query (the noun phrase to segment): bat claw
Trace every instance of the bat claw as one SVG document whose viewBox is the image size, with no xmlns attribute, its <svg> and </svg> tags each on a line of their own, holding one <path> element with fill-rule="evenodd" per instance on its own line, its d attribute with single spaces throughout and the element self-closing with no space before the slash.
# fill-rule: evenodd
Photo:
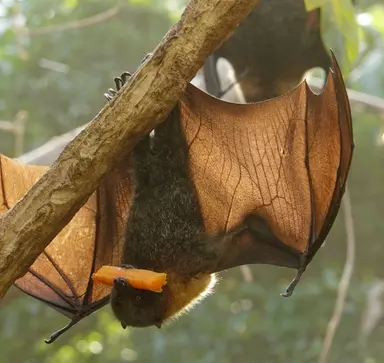
<svg viewBox="0 0 384 363">
<path fill-rule="evenodd" d="M 290 297 L 293 293 L 295 289 L 296 286 L 300 280 L 302 273 L 301 273 L 298 271 L 295 277 L 291 282 L 286 289 L 286 291 L 280 294 L 283 297 Z"/>
<path fill-rule="evenodd" d="M 286 289 L 286 291 L 280 294 L 283 297 L 290 297 L 293 293 L 302 276 L 306 269 L 306 256 L 302 256 L 301 259 L 300 263 L 300 267 L 298 268 L 297 273 L 295 277 L 291 282 Z"/>
<path fill-rule="evenodd" d="M 287 288 L 286 291 L 280 294 L 283 297 L 290 297 L 293 293 L 295 286 L 291 287 L 291 283 Z"/>
<path fill-rule="evenodd" d="M 108 93 L 105 93 L 104 95 L 108 101 L 110 101 L 116 96 L 118 92 L 130 78 L 133 75 L 129 72 L 123 72 L 120 77 L 115 77 L 114 80 L 116 88 L 116 90 L 111 88 L 108 89 Z"/>
<path fill-rule="evenodd" d="M 115 77 L 114 80 L 116 86 L 116 90 L 112 89 L 113 88 L 108 89 L 108 93 L 105 93 L 104 95 L 108 102 L 112 100 L 117 94 L 118 92 L 131 77 L 133 75 L 129 72 L 123 72 L 120 77 Z M 145 62 L 153 53 L 147 53 L 143 59 L 142 58 L 141 64 Z"/>
<path fill-rule="evenodd" d="M 53 343 L 56 339 L 69 329 L 80 321 L 80 318 L 76 317 L 75 317 L 65 326 L 57 331 L 51 334 L 51 335 L 48 339 L 44 339 L 45 343 L 49 344 Z"/>
<path fill-rule="evenodd" d="M 114 98 L 112 96 L 107 93 L 104 93 L 105 98 L 109 101 L 110 101 Z"/>
</svg>

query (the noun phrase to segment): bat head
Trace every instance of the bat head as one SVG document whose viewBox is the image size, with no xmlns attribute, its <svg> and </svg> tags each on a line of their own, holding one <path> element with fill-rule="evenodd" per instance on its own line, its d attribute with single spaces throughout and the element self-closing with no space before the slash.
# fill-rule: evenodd
<svg viewBox="0 0 384 363">
<path fill-rule="evenodd" d="M 115 278 L 111 294 L 111 303 L 112 309 L 116 317 L 121 323 L 124 329 L 126 326 L 141 327 L 156 326 L 160 328 L 163 321 L 166 310 L 166 297 L 164 292 L 156 292 L 140 289 L 133 288 L 124 278 Z"/>
</svg>

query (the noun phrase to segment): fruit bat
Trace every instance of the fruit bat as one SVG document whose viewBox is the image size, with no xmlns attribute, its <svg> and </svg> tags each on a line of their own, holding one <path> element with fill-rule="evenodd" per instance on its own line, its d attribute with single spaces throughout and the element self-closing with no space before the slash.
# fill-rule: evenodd
<svg viewBox="0 0 384 363">
<path fill-rule="evenodd" d="M 244 96 L 247 102 L 260 101 L 278 96 L 294 88 L 302 79 L 305 72 L 315 67 L 321 67 L 326 73 L 330 65 L 331 60 L 323 44 L 320 31 L 321 15 L 321 10 L 317 8 L 307 13 L 304 0 L 261 0 L 254 9 L 240 24 L 230 37 L 217 48 L 205 61 L 203 70 L 207 92 L 220 98 L 228 89 L 221 89 L 216 67 L 218 59 L 222 57 L 228 60 L 234 68 L 236 78 Z"/>
<path fill-rule="evenodd" d="M 264 102 L 249 104 L 233 104 L 215 98 L 189 84 L 184 93 L 165 120 L 150 134 L 141 139 L 131 152 L 121 157 L 116 168 L 104 177 L 94 194 L 37 259 L 25 275 L 14 284 L 28 294 L 44 302 L 71 319 L 68 325 L 52 335 L 47 342 L 51 342 L 72 326 L 110 301 L 114 314 L 124 327 L 158 326 L 187 310 L 211 291 L 218 272 L 246 264 L 267 264 L 297 269 L 297 275 L 284 294 L 289 296 L 306 268 L 324 241 L 337 215 L 347 179 L 354 147 L 350 108 L 340 69 L 333 55 L 324 90 L 318 96 L 312 92 L 305 81 L 283 96 Z M 0 213 L 9 209 L 45 171 L 44 167 L 27 166 L 2 156 L 0 160 Z M 134 287 L 122 278 L 115 278 L 112 288 L 93 282 L 91 275 L 105 265 L 142 269 L 167 274 L 167 283 L 160 293 Z M 125 83 L 129 74 L 115 80 L 118 89 Z"/>
</svg>

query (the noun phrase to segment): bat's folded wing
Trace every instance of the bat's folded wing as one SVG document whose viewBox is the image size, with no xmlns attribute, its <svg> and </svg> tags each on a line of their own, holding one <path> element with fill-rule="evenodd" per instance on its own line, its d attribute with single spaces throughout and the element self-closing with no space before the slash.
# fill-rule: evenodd
<svg viewBox="0 0 384 363">
<path fill-rule="evenodd" d="M 268 263 L 298 268 L 306 265 L 323 242 L 338 212 L 352 158 L 353 142 L 350 110 L 345 88 L 337 62 L 334 57 L 322 94 L 314 95 L 305 81 L 290 92 L 280 97 L 256 104 L 231 104 L 212 97 L 192 86 L 188 88 L 181 105 L 181 119 L 189 147 L 190 168 L 207 231 L 211 235 L 239 230 L 229 247 L 229 255 L 218 269 L 228 268 L 246 263 Z"/>
<path fill-rule="evenodd" d="M 106 304 L 109 300 L 110 288 L 101 284 L 94 284 L 91 275 L 103 265 L 120 265 L 121 259 L 124 221 L 129 210 L 130 184 L 127 168 L 117 168 L 103 181 L 98 189 L 65 227 L 61 231 L 37 259 L 25 275 L 16 281 L 15 285 L 26 293 L 46 303 L 70 318 L 75 323 Z M 21 164 L 0 154 L 0 213 L 4 213 L 16 203 L 48 168 Z"/>
</svg>

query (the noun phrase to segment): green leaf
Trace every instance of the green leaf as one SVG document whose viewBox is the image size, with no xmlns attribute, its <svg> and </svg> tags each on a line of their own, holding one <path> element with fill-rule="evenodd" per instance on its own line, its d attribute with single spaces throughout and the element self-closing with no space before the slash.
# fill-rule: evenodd
<svg viewBox="0 0 384 363">
<path fill-rule="evenodd" d="M 315 9 L 322 7 L 327 3 L 330 1 L 328 0 L 305 0 L 305 5 L 307 12 L 309 12 Z"/>
<path fill-rule="evenodd" d="M 345 68 L 349 68 L 355 60 L 358 54 L 359 48 L 359 27 L 356 18 L 353 6 L 351 0 L 332 0 L 332 5 L 334 17 L 337 27 L 341 34 L 346 45 L 344 46 L 347 57 L 347 64 L 345 64 Z"/>
<path fill-rule="evenodd" d="M 78 0 L 65 0 L 64 3 L 64 7 L 70 9 L 72 9 L 78 6 Z"/>
<path fill-rule="evenodd" d="M 384 15 L 384 6 L 382 5 L 377 5 L 379 4 L 372 6 L 369 10 L 370 15 L 372 15 L 372 26 L 377 30 L 384 36 L 384 21 L 383 23 Z"/>
<path fill-rule="evenodd" d="M 143 6 L 147 6 L 152 5 L 153 1 L 151 0 L 129 0 L 129 3 L 133 5 Z"/>
</svg>

